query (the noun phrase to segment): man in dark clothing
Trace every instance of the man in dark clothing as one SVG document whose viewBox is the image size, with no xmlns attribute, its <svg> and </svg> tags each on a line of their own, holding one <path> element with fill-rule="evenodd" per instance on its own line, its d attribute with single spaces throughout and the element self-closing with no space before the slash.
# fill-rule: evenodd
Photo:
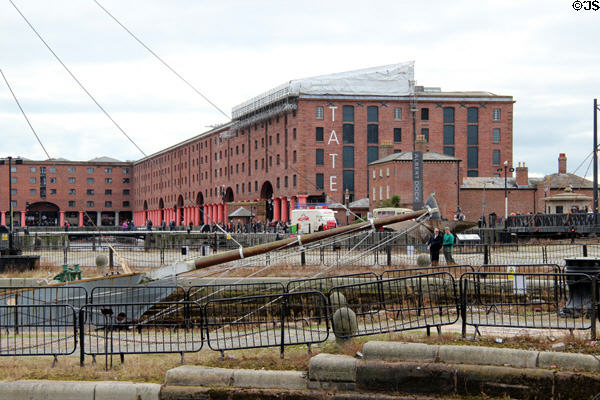
<svg viewBox="0 0 600 400">
<path fill-rule="evenodd" d="M 429 247 L 431 261 L 433 266 L 439 265 L 439 252 L 442 247 L 443 239 L 442 235 L 439 233 L 439 229 L 435 228 L 433 234 L 426 243 Z"/>
</svg>

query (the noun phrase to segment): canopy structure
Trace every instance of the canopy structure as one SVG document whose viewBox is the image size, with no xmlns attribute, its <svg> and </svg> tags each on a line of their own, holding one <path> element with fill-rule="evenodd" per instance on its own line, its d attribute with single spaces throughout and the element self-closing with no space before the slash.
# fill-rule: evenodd
<svg viewBox="0 0 600 400">
<path fill-rule="evenodd" d="M 319 76 L 290 81 L 234 107 L 232 111 L 232 118 L 236 119 L 278 102 L 288 97 L 319 95 L 336 96 L 334 95 L 365 96 L 373 95 L 382 96 L 407 96 L 414 93 L 414 61 L 402 63 L 357 70 Z"/>
</svg>

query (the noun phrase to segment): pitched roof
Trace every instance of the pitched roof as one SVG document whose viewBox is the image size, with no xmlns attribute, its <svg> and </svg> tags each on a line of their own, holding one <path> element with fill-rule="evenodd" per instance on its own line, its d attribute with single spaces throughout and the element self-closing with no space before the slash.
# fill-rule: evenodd
<svg viewBox="0 0 600 400">
<path fill-rule="evenodd" d="M 394 153 L 375 161 L 372 162 L 368 165 L 374 165 L 388 162 L 393 161 L 412 161 L 412 151 L 406 151 L 404 152 Z M 441 153 L 433 152 L 423 152 L 423 161 L 459 161 L 460 159 L 455 157 L 446 155 Z"/>
<path fill-rule="evenodd" d="M 248 210 L 244 207 L 240 207 L 234 211 L 230 213 L 229 213 L 228 217 L 254 217 L 254 214 Z"/>
</svg>

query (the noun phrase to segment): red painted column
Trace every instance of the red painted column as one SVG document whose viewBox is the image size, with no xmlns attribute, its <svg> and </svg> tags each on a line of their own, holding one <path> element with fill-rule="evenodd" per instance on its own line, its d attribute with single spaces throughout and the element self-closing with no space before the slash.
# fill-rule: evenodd
<svg viewBox="0 0 600 400">
<path fill-rule="evenodd" d="M 176 211 L 175 220 L 175 225 L 178 226 L 180 225 L 181 216 L 182 208 L 180 207 L 178 207 Z"/>
<path fill-rule="evenodd" d="M 221 202 L 217 207 L 217 221 L 218 223 L 222 223 L 223 221 L 223 205 Z"/>
<path fill-rule="evenodd" d="M 6 215 L 4 211 L 0 211 L 0 225 L 6 225 Z"/>
<path fill-rule="evenodd" d="M 195 220 L 194 224 L 196 225 L 200 225 L 202 224 L 201 220 L 201 216 L 200 207 L 202 206 L 196 206 L 195 209 Z"/>
<path fill-rule="evenodd" d="M 223 213 L 224 223 L 227 224 L 228 222 L 227 205 L 227 203 L 224 203 L 223 208 Z"/>
<path fill-rule="evenodd" d="M 278 198 L 273 198 L 273 221 L 279 221 L 280 219 L 280 199 Z"/>
<path fill-rule="evenodd" d="M 204 219 L 203 218 L 203 223 L 206 224 L 208 223 L 208 207 L 205 203 L 205 205 L 203 205 L 203 211 L 204 211 L 203 215 Z"/>
<path fill-rule="evenodd" d="M 287 197 L 282 197 L 281 199 L 280 197 L 281 205 L 281 221 L 283 222 L 287 222 L 289 218 L 288 206 Z"/>
<path fill-rule="evenodd" d="M 298 198 L 298 207 L 296 208 L 306 208 L 307 200 L 308 195 L 299 195 Z"/>
<path fill-rule="evenodd" d="M 83 226 L 83 211 L 79 211 L 78 222 L 78 226 Z"/>
<path fill-rule="evenodd" d="M 26 216 L 26 211 L 21 211 L 21 227 L 22 227 L 26 226 L 25 222 Z"/>
<path fill-rule="evenodd" d="M 291 215 L 291 210 L 293 210 L 297 208 L 297 197 L 295 196 L 291 196 L 290 199 L 290 213 Z"/>
<path fill-rule="evenodd" d="M 61 210 L 60 212 L 59 210 L 59 225 L 60 227 L 64 226 L 65 218 L 65 212 Z"/>
<path fill-rule="evenodd" d="M 209 223 L 214 224 L 218 223 L 217 222 L 217 206 L 216 204 L 212 204 L 211 222 Z"/>
</svg>

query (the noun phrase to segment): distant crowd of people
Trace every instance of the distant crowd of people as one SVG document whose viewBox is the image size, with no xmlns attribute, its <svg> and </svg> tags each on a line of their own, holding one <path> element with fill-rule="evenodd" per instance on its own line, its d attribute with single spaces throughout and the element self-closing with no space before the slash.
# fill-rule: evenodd
<svg viewBox="0 0 600 400">
<path fill-rule="evenodd" d="M 213 224 L 204 224 L 199 226 L 198 229 L 201 232 L 210 232 L 225 231 L 229 233 L 290 233 L 290 223 L 279 221 L 253 221 L 248 223 L 236 222 Z M 183 229 L 189 231 L 194 230 L 194 225 L 191 220 L 188 225 L 176 225 L 175 221 L 171 220 L 168 225 L 164 220 L 158 229 L 160 231 L 173 231 Z M 132 231 L 136 229 L 133 221 L 127 220 L 122 223 L 122 231 Z M 153 221 L 147 220 L 145 224 L 146 231 L 153 231 Z"/>
</svg>

